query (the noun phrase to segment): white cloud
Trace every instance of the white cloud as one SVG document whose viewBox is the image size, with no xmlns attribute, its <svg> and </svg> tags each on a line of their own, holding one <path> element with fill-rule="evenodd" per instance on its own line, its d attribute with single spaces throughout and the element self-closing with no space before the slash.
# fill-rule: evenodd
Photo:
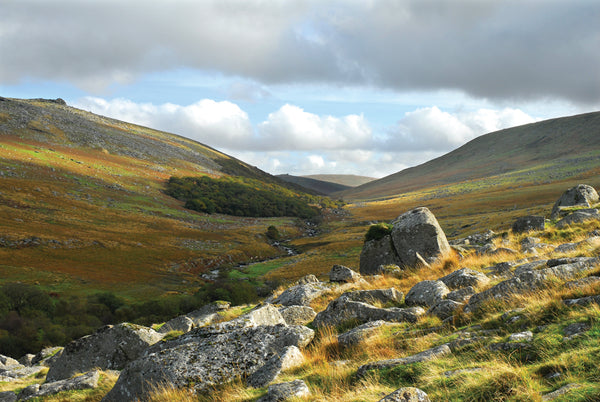
<svg viewBox="0 0 600 402">
<path fill-rule="evenodd" d="M 502 110 L 480 109 L 476 111 L 468 112 L 451 113 L 445 112 L 434 106 L 418 109 L 405 115 L 396 126 L 390 129 L 385 140 L 379 145 L 385 150 L 408 151 L 449 151 L 483 134 L 518 125 L 530 123 L 536 120 L 520 110 L 507 108 Z"/>
<path fill-rule="evenodd" d="M 368 146 L 372 139 L 372 133 L 367 121 L 363 116 L 355 115 L 350 115 L 340 118 L 332 116 L 320 116 L 305 111 L 301 108 L 293 105 L 286 104 L 275 112 L 269 114 L 268 119 L 259 125 L 258 130 L 259 142 L 266 150 L 271 148 L 302 150 L 321 149 L 353 149 Z"/>
</svg>

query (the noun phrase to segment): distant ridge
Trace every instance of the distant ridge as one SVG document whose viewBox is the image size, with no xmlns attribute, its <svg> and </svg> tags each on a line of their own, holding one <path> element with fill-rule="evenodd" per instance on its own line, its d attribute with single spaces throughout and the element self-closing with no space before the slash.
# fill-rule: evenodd
<svg viewBox="0 0 600 402">
<path fill-rule="evenodd" d="M 308 191 L 313 191 L 323 195 L 328 195 L 337 192 L 343 191 L 351 188 L 351 187 L 331 182 L 316 179 L 307 177 L 288 175 L 290 174 L 284 174 L 275 176 L 284 181 L 300 186 Z"/>
<path fill-rule="evenodd" d="M 515 182 L 546 182 L 562 180 L 600 167 L 600 111 L 567 117 L 557 118 L 498 131 L 480 136 L 457 149 L 433 160 L 352 189 L 346 190 L 336 195 L 350 200 L 383 198 L 442 185 L 486 178 L 502 178 Z"/>
<path fill-rule="evenodd" d="M 376 180 L 376 178 L 364 176 L 356 175 L 330 174 L 319 174 L 317 175 L 306 175 L 301 177 L 304 177 L 314 179 L 327 182 L 335 183 L 349 187 L 356 187 L 369 182 Z"/>
</svg>

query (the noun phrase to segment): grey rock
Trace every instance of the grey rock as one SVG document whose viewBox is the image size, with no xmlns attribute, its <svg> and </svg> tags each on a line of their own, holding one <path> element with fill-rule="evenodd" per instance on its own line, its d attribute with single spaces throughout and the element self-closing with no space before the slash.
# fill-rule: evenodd
<svg viewBox="0 0 600 402">
<path fill-rule="evenodd" d="M 512 228 L 513 233 L 521 233 L 533 231 L 543 231 L 545 227 L 545 218 L 542 216 L 529 215 L 529 216 L 520 217 L 513 223 Z"/>
<path fill-rule="evenodd" d="M 596 276 L 591 276 L 572 281 L 567 282 L 566 281 L 565 286 L 571 289 L 579 289 L 592 285 L 600 283 L 600 277 Z"/>
<path fill-rule="evenodd" d="M 337 336 L 338 344 L 343 348 L 347 348 L 358 344 L 378 332 L 379 328 L 385 325 L 390 325 L 386 321 L 378 320 L 379 321 L 368 322 L 359 326 Z"/>
<path fill-rule="evenodd" d="M 307 306 L 288 306 L 279 308 L 279 311 L 285 321 L 287 325 L 304 325 L 312 321 L 315 317 L 316 313 L 311 307 Z"/>
<path fill-rule="evenodd" d="M 293 398 L 300 398 L 310 396 L 310 390 L 303 380 L 295 380 L 294 381 L 283 383 L 270 385 L 266 395 L 258 399 L 257 402 L 281 402 Z"/>
<path fill-rule="evenodd" d="M 391 265 L 397 265 L 399 261 L 396 251 L 392 243 L 392 239 L 390 235 L 388 235 L 379 240 L 372 240 L 365 242 L 360 255 L 359 266 L 359 270 L 362 275 L 376 275 L 382 272 L 382 266 Z"/>
<path fill-rule="evenodd" d="M 512 268 L 516 265 L 512 262 L 502 262 L 486 269 L 493 275 L 505 276 L 509 276 L 511 273 Z"/>
<path fill-rule="evenodd" d="M 298 284 L 287 289 L 271 302 L 275 304 L 280 304 L 284 306 L 301 305 L 308 306 L 311 301 L 320 296 L 331 291 L 331 290 L 319 282 L 315 283 Z"/>
<path fill-rule="evenodd" d="M 511 342 L 519 342 L 524 341 L 528 342 L 532 340 L 533 338 L 533 333 L 530 331 L 523 331 L 525 332 L 515 333 L 510 335 L 508 341 Z"/>
<path fill-rule="evenodd" d="M 188 332 L 194 327 L 194 323 L 191 319 L 186 316 L 180 316 L 167 321 L 164 325 L 160 327 L 157 332 L 164 334 L 173 331 L 180 331 L 184 333 Z"/>
<path fill-rule="evenodd" d="M 465 304 L 451 300 L 440 300 L 433 305 L 427 312 L 429 314 L 434 315 L 443 320 L 444 320 L 452 316 L 455 310 L 459 309 L 459 308 Z"/>
<path fill-rule="evenodd" d="M 472 295 L 476 293 L 475 289 L 473 287 L 470 286 L 450 292 L 446 295 L 446 299 L 461 303 L 466 302 Z"/>
<path fill-rule="evenodd" d="M 100 375 L 98 370 L 94 370 L 77 377 L 72 378 L 33 386 L 25 391 L 25 389 L 19 396 L 19 400 L 27 400 L 33 398 L 42 397 L 56 394 L 60 392 L 75 390 L 92 389 L 97 388 Z"/>
<path fill-rule="evenodd" d="M 531 344 L 526 342 L 503 342 L 499 343 L 492 343 L 487 346 L 488 350 L 493 351 L 500 351 L 509 352 L 519 350 L 526 350 L 531 348 Z"/>
<path fill-rule="evenodd" d="M 376 303 L 387 304 L 397 304 L 402 303 L 403 293 L 399 291 L 394 288 L 390 288 L 386 289 L 382 289 L 362 290 L 353 291 L 345 293 L 343 296 L 349 300 L 367 303 L 372 304 Z"/>
<path fill-rule="evenodd" d="M 446 378 L 450 378 L 458 375 L 465 374 L 477 373 L 483 371 L 484 371 L 484 369 L 480 367 L 476 367 L 474 368 L 460 369 L 454 370 L 450 370 L 443 373 L 443 374 Z"/>
<path fill-rule="evenodd" d="M 577 322 L 579 323 L 574 323 L 567 326 L 563 329 L 564 340 L 569 340 L 591 329 L 591 324 L 584 322 Z"/>
<path fill-rule="evenodd" d="M 292 345 L 285 348 L 283 352 L 272 357 L 260 368 L 247 378 L 247 384 L 255 388 L 259 388 L 267 385 L 276 379 L 281 372 L 289 369 L 297 367 L 304 363 L 304 357 L 298 347 Z"/>
<path fill-rule="evenodd" d="M 430 402 L 430 398 L 428 396 L 425 392 L 418 388 L 412 387 L 405 387 L 399 389 L 384 397 L 378 402 Z"/>
<path fill-rule="evenodd" d="M 37 374 L 45 369 L 45 367 L 39 366 L 24 366 L 19 364 L 17 365 L 12 365 L 5 368 L 0 369 L 0 382 L 10 382 Z"/>
<path fill-rule="evenodd" d="M 303 277 L 296 282 L 297 285 L 300 285 L 312 283 L 318 283 L 320 282 L 316 276 L 312 274 L 310 274 Z"/>
<path fill-rule="evenodd" d="M 263 305 L 259 305 L 249 312 L 239 317 L 227 322 L 215 324 L 211 327 L 216 328 L 220 331 L 229 331 L 242 328 L 255 327 L 265 325 L 269 326 L 280 325 L 287 325 L 284 319 L 277 308 L 270 304 L 265 304 Z"/>
<path fill-rule="evenodd" d="M 393 226 L 391 235 L 394 248 L 398 256 L 398 261 L 397 265 L 404 266 L 413 267 L 422 262 L 429 264 L 446 255 L 451 251 L 446 236 L 435 217 L 426 207 L 420 207 L 412 210 L 401 215 L 392 222 Z"/>
<path fill-rule="evenodd" d="M 569 207 L 580 206 L 589 208 L 599 201 L 599 197 L 598 194 L 594 188 L 588 185 L 580 184 L 567 190 L 561 196 L 555 203 L 551 213 L 551 219 L 555 219 L 559 218 L 561 211 L 561 207 Z"/>
<path fill-rule="evenodd" d="M 331 282 L 342 282 L 347 283 L 354 282 L 358 281 L 361 277 L 361 275 L 353 270 L 347 267 L 340 265 L 334 265 L 329 273 L 329 277 Z"/>
<path fill-rule="evenodd" d="M 558 398 L 568 393 L 569 393 L 575 389 L 582 387 L 582 385 L 574 383 L 573 383 L 565 385 L 557 390 L 542 396 L 542 401 L 550 401 Z"/>
<path fill-rule="evenodd" d="M 517 276 L 524 272 L 536 270 L 542 268 L 547 267 L 547 260 L 538 260 L 534 261 L 521 264 L 516 267 L 513 272 L 514 275 Z"/>
<path fill-rule="evenodd" d="M 26 354 L 25 356 L 21 357 L 18 361 L 21 365 L 28 366 L 32 366 L 32 362 L 35 357 L 35 355 L 31 354 Z"/>
<path fill-rule="evenodd" d="M 578 248 L 578 244 L 576 243 L 566 243 L 558 246 L 554 248 L 554 253 L 567 253 L 573 251 L 574 251 Z"/>
<path fill-rule="evenodd" d="M 0 369 L 5 369 L 16 366 L 21 366 L 21 364 L 16 360 L 10 357 L 2 355 L 0 355 Z"/>
<path fill-rule="evenodd" d="M 32 361 L 32 365 L 40 365 L 44 366 L 49 367 L 60 357 L 65 347 L 49 347 L 43 349 L 35 355 Z"/>
<path fill-rule="evenodd" d="M 199 327 L 213 324 L 221 320 L 221 316 L 217 313 L 227 310 L 230 306 L 230 302 L 218 301 L 206 305 L 199 309 L 185 315 L 193 322 L 194 327 Z"/>
<path fill-rule="evenodd" d="M 600 220 L 600 215 L 598 209 L 588 209 L 584 210 L 578 210 L 568 215 L 556 223 L 556 227 L 560 229 L 570 225 L 583 223 L 592 220 Z"/>
<path fill-rule="evenodd" d="M 17 401 L 17 396 L 14 392 L 10 391 L 6 391 L 4 392 L 0 392 L 0 402 L 13 402 Z"/>
<path fill-rule="evenodd" d="M 572 279 L 581 274 L 589 271 L 596 267 L 600 260 L 600 258 L 588 258 L 577 263 L 567 264 L 531 271 L 524 272 L 510 279 L 503 281 L 492 287 L 471 297 L 465 309 L 466 312 L 474 311 L 482 302 L 492 299 L 505 299 L 514 294 L 520 294 L 545 287 L 548 280 L 554 278 L 565 281 Z"/>
<path fill-rule="evenodd" d="M 406 295 L 405 300 L 406 305 L 411 306 L 424 306 L 431 307 L 446 296 L 449 292 L 448 287 L 441 281 L 433 281 L 430 280 L 426 281 L 422 281 L 414 285 Z"/>
<path fill-rule="evenodd" d="M 167 383 L 176 388 L 189 387 L 198 392 L 209 390 L 216 385 L 226 383 L 236 378 L 249 378 L 267 364 L 276 366 L 276 359 L 281 356 L 290 354 L 289 346 L 301 348 L 307 345 L 314 335 L 314 331 L 302 326 L 288 327 L 284 325 L 261 325 L 223 331 L 221 326 L 215 325 L 196 329 L 175 339 L 155 345 L 141 358 L 131 363 L 122 371 L 116 384 L 103 400 L 107 402 L 140 399 L 146 398 L 152 385 Z"/>
<path fill-rule="evenodd" d="M 355 321 L 357 325 L 372 321 L 376 321 L 381 320 L 395 322 L 416 322 L 419 316 L 425 313 L 424 309 L 418 307 L 414 308 L 398 308 L 394 307 L 386 308 L 379 308 L 367 303 L 360 301 L 354 301 L 353 297 L 364 294 L 364 291 L 347 293 L 330 302 L 326 309 L 318 313 L 312 324 L 317 327 L 328 326 L 336 326 L 342 323 L 350 321 Z"/>
<path fill-rule="evenodd" d="M 52 382 L 69 378 L 77 373 L 86 372 L 95 368 L 104 369 L 123 369 L 127 363 L 140 357 L 147 348 L 162 339 L 162 335 L 149 328 L 132 324 L 125 323 L 114 326 L 110 325 L 102 328 L 95 333 L 73 341 L 66 346 L 60 356 L 51 366 L 48 372 L 46 382 Z"/>
<path fill-rule="evenodd" d="M 469 286 L 476 287 L 480 287 L 484 286 L 488 284 L 490 280 L 487 276 L 480 272 L 467 268 L 462 268 L 447 275 L 437 280 L 442 281 L 448 288 L 452 290 L 464 288 Z"/>
<path fill-rule="evenodd" d="M 437 359 L 452 353 L 450 347 L 446 344 L 432 348 L 411 356 L 402 358 L 385 360 L 366 364 L 359 367 L 357 373 L 358 377 L 362 377 L 370 370 L 375 370 L 391 368 L 398 366 L 427 361 Z"/>
<path fill-rule="evenodd" d="M 591 304 L 599 304 L 600 306 L 600 295 L 593 295 L 595 296 L 590 296 L 574 299 L 567 299 L 563 300 L 563 303 L 568 306 L 587 306 Z"/>
</svg>

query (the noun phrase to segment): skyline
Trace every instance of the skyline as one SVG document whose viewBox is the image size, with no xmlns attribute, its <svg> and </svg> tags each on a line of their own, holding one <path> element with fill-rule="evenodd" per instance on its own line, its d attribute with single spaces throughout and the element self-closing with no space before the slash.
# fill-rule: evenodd
<svg viewBox="0 0 600 402">
<path fill-rule="evenodd" d="M 600 3 L 592 1 L 354 1 L 244 1 L 240 0 L 143 2 L 26 0 L 0 3 L 0 96 L 20 98 L 63 98 L 71 106 L 192 138 L 272 173 L 306 174 L 333 173 L 382 177 L 442 155 L 483 134 L 544 119 L 600 110 Z"/>
</svg>

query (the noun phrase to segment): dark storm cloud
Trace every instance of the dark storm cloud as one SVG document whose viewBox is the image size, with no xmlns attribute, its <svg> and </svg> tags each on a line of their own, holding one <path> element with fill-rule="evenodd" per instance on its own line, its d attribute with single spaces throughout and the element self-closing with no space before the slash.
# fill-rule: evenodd
<svg viewBox="0 0 600 402">
<path fill-rule="evenodd" d="M 478 97 L 497 99 L 529 99 L 560 98 L 582 103 L 597 102 L 600 97 L 600 2 L 591 0 L 437 1 L 277 1 L 222 0 L 216 1 L 47 1 L 21 0 L 0 3 L 0 84 L 16 83 L 23 79 L 61 80 L 73 82 L 87 89 L 99 90 L 113 82 L 128 82 L 145 73 L 178 68 L 192 68 L 250 78 L 266 84 L 311 82 L 347 85 L 371 85 L 400 90 L 456 89 Z"/>
</svg>

